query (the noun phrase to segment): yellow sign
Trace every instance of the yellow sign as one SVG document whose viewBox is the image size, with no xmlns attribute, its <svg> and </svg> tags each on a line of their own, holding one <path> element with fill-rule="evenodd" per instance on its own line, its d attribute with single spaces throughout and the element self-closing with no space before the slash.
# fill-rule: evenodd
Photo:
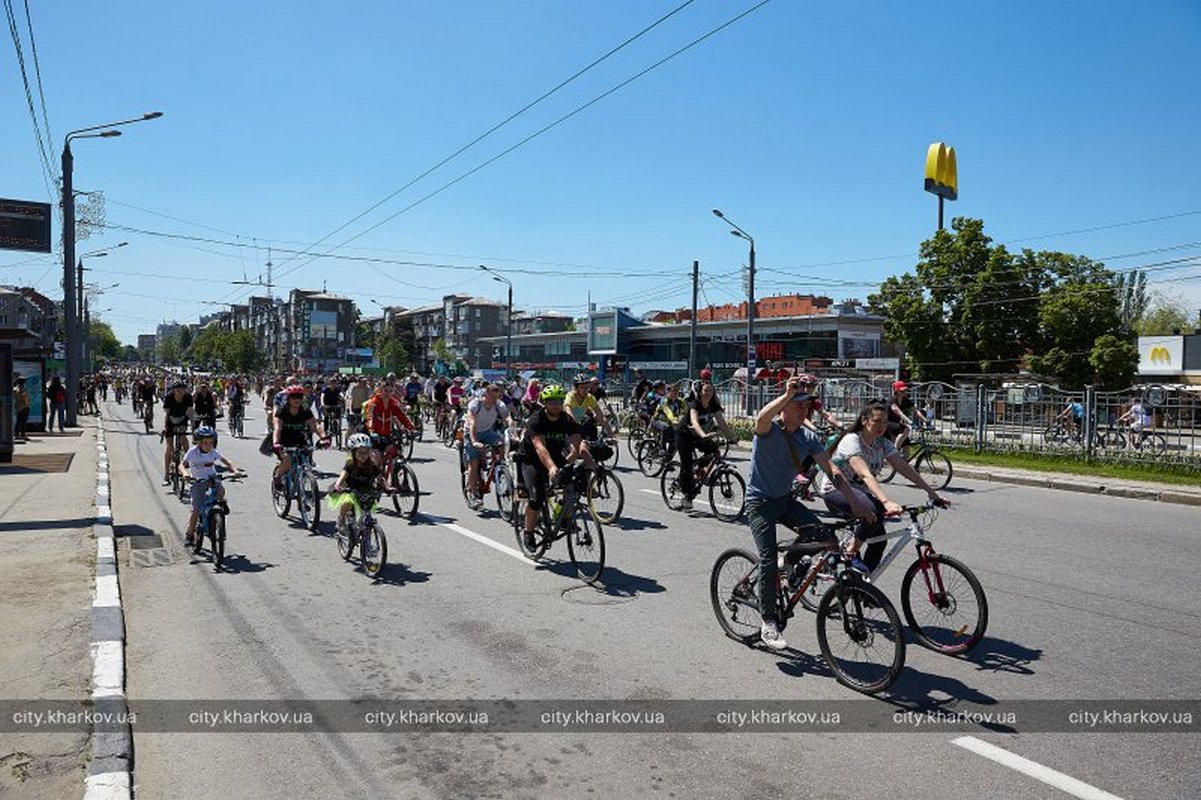
<svg viewBox="0 0 1201 800">
<path fill-rule="evenodd" d="M 925 171 L 925 190 L 948 200 L 957 200 L 957 170 L 955 150 L 942 142 L 936 142 L 929 146 L 927 155 Z"/>
<path fill-rule="evenodd" d="M 1149 363 L 1154 364 L 1171 365 L 1171 356 L 1169 351 L 1166 347 L 1160 346 L 1156 346 L 1151 349 L 1149 355 Z"/>
</svg>

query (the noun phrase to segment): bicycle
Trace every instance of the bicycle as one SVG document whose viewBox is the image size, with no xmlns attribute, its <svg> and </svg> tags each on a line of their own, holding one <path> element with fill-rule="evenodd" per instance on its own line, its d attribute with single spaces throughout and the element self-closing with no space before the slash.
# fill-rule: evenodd
<svg viewBox="0 0 1201 800">
<path fill-rule="evenodd" d="M 462 407 L 454 407 L 453 416 L 449 419 L 445 420 L 441 436 L 441 440 L 444 446 L 449 449 L 455 447 L 456 442 L 460 441 L 463 435 L 465 414 Z"/>
<path fill-rule="evenodd" d="M 572 463 L 560 469 L 556 478 L 547 488 L 545 507 L 539 517 L 538 529 L 534 532 L 535 546 L 527 549 L 524 537 L 525 513 L 529 500 L 519 488 L 513 503 L 512 523 L 521 553 L 532 561 L 539 561 L 555 541 L 566 538 L 569 557 L 580 579 L 590 584 L 599 580 L 604 569 L 605 551 L 603 527 L 581 497 L 582 488 L 579 483 L 586 478 L 587 473 Z"/>
<path fill-rule="evenodd" d="M 1109 446 L 1117 450 L 1132 449 L 1136 451 L 1148 451 L 1154 454 L 1164 453 L 1168 448 L 1167 439 L 1163 434 L 1151 429 L 1145 428 L 1136 431 L 1127 423 L 1123 423 L 1110 429 L 1106 442 Z"/>
<path fill-rule="evenodd" d="M 182 502 L 188 498 L 187 479 L 180 469 L 183 457 L 189 449 L 189 440 L 186 432 L 182 432 L 177 429 L 173 434 L 173 446 L 172 459 L 170 468 L 171 490 Z M 166 432 L 161 432 L 159 441 L 165 441 Z"/>
<path fill-rule="evenodd" d="M 817 606 L 816 633 L 823 658 L 839 683 L 859 692 L 873 694 L 885 690 L 895 682 L 905 663 L 905 642 L 897 612 L 885 595 L 851 567 L 833 535 L 834 529 L 851 524 L 846 522 L 819 525 L 832 535 L 823 542 L 803 541 L 799 533 L 795 542 L 777 547 L 788 558 L 810 559 L 809 569 L 795 589 L 787 582 L 783 569 L 777 572 L 776 590 L 780 612 L 779 626 L 782 631 L 806 592 L 822 570 L 827 570 L 833 577 Z M 714 563 L 710 580 L 711 603 L 720 626 L 728 637 L 743 644 L 751 645 L 760 640 L 762 616 L 757 591 L 759 568 L 757 556 L 743 549 L 733 548 L 722 553 Z M 881 653 L 878 659 L 874 650 L 878 643 Z"/>
<path fill-rule="evenodd" d="M 938 505 L 932 500 L 922 505 L 902 507 L 902 516 L 909 516 L 909 525 L 869 539 L 865 543 L 884 541 L 896 538 L 896 542 L 868 577 L 874 584 L 909 543 L 914 545 L 916 557 L 906 570 L 901 582 L 901 607 L 907 624 L 918 643 L 936 652 L 951 655 L 960 655 L 972 649 L 984 637 L 988 621 L 988 604 L 982 585 L 969 568 L 957 559 L 936 552 L 926 533 L 936 518 Z M 816 609 L 823 590 L 831 581 L 828 573 L 820 572 L 800 599 L 803 606 L 812 611 Z"/>
<path fill-rule="evenodd" d="M 483 498 L 491 492 L 495 494 L 498 511 L 506 521 L 510 520 L 514 490 L 514 477 L 509 468 L 506 453 L 507 432 L 502 432 L 502 445 L 485 445 L 478 475 L 478 497 L 472 497 L 468 483 L 468 465 L 465 443 L 460 441 L 457 446 L 459 459 L 461 492 L 468 507 L 473 510 L 477 510 L 483 506 Z"/>
<path fill-rule="evenodd" d="M 323 428 L 327 436 L 331 438 L 338 450 L 343 449 L 343 433 L 342 422 L 343 414 L 340 406 L 327 406 L 323 408 L 322 421 Z"/>
<path fill-rule="evenodd" d="M 146 433 L 152 433 L 154 424 L 154 403 L 144 402 L 141 409 L 143 422 L 144 422 Z"/>
<path fill-rule="evenodd" d="M 644 434 L 637 446 L 636 453 L 636 458 L 640 471 L 649 478 L 659 477 L 663 471 L 672 461 L 676 452 L 674 443 L 668 443 L 660 431 L 651 428 L 651 432 Z"/>
<path fill-rule="evenodd" d="M 586 489 L 586 501 L 589 508 L 600 522 L 606 524 L 613 524 L 619 519 L 624 508 L 624 488 L 619 478 L 611 468 L 602 462 L 597 462 L 597 469 L 590 474 Z"/>
<path fill-rule="evenodd" d="M 694 460 L 694 484 L 698 490 L 708 486 L 708 501 L 716 518 L 730 523 L 741 517 L 745 509 L 746 482 L 735 468 L 727 463 L 720 452 L 700 456 Z M 673 461 L 663 469 L 660 480 L 661 495 L 668 508 L 678 511 L 683 510 L 685 496 L 679 480 L 680 464 Z"/>
<path fill-rule="evenodd" d="M 231 435 L 239 439 L 243 438 L 244 431 L 243 427 L 246 402 L 245 400 L 240 399 L 230 402 L 227 418 L 228 427 Z"/>
<path fill-rule="evenodd" d="M 297 508 L 303 527 L 316 532 L 320 518 L 320 494 L 311 449 L 303 446 L 282 448 L 290 457 L 291 462 L 290 469 L 285 473 L 282 486 L 278 486 L 272 479 L 271 490 L 273 507 L 280 518 L 284 518 L 288 515 L 293 499 L 297 504 Z"/>
<path fill-rule="evenodd" d="M 215 572 L 222 570 L 226 539 L 226 518 L 229 513 L 228 502 L 224 500 L 218 501 L 217 487 L 224 480 L 219 473 L 205 480 L 208 485 L 206 489 L 195 532 L 195 540 L 193 546 L 193 554 L 198 555 L 202 552 L 205 536 L 209 536 L 210 546 L 210 553 L 213 560 Z M 240 481 L 244 477 L 244 473 L 237 473 L 226 479 L 230 482 Z"/>
<path fill-rule="evenodd" d="M 400 516 L 412 520 L 415 516 L 419 507 L 420 494 L 418 480 L 415 472 L 407 463 L 406 447 L 410 455 L 412 448 L 412 436 L 405 428 L 393 432 L 386 440 L 381 453 L 381 460 L 384 466 L 385 483 L 392 498 L 395 512 Z"/>
<path fill-rule="evenodd" d="M 339 515 L 336 532 L 336 542 L 339 553 L 344 561 L 349 561 L 357 545 L 364 574 L 374 579 L 380 574 L 387 562 L 387 541 L 383 528 L 373 514 L 379 499 L 378 493 L 364 493 L 353 492 L 354 498 L 352 510 L 348 516 Z"/>
<path fill-rule="evenodd" d="M 914 468 L 930 487 L 936 490 L 944 489 L 950 482 L 953 474 L 953 467 L 949 458 L 934 445 L 929 443 L 924 430 L 906 443 L 903 449 L 908 450 L 905 458 Z M 888 483 L 896 476 L 896 468 L 887 462 L 879 479 L 881 483 Z"/>
</svg>

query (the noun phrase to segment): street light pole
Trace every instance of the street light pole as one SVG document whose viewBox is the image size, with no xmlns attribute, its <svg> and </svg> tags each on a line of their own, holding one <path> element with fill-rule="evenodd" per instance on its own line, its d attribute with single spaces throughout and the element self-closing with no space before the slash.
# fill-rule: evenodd
<svg viewBox="0 0 1201 800">
<path fill-rule="evenodd" d="M 108 138 L 122 135 L 120 131 L 111 130 L 116 127 L 162 117 L 162 112 L 151 112 L 140 117 L 96 126 L 91 126 L 71 131 L 65 137 L 61 160 L 62 178 L 64 297 L 66 380 L 66 424 L 72 427 L 77 427 L 80 347 L 79 320 L 76 313 L 78 300 L 75 276 L 76 259 L 75 254 L 75 210 L 73 184 L 73 155 L 70 148 L 72 138 Z"/>
<path fill-rule="evenodd" d="M 510 380 L 513 376 L 512 371 L 512 342 L 513 320 L 513 287 L 511 281 L 484 265 L 480 265 L 480 269 L 485 271 L 492 275 L 494 280 L 505 283 L 508 289 L 508 303 L 506 333 L 506 351 L 505 355 L 506 373 L 506 378 Z"/>
<path fill-rule="evenodd" d="M 757 366 L 757 354 L 754 337 L 754 328 L 756 307 L 754 282 L 755 278 L 756 262 L 755 242 L 752 236 L 729 219 L 718 209 L 713 209 L 712 213 L 731 227 L 731 234 L 749 242 L 749 260 L 747 289 L 748 295 L 747 318 L 747 355 L 746 359 L 747 367 L 747 391 L 745 397 L 745 412 L 749 417 L 752 413 L 752 405 L 750 388 L 754 385 L 754 377 Z"/>
</svg>

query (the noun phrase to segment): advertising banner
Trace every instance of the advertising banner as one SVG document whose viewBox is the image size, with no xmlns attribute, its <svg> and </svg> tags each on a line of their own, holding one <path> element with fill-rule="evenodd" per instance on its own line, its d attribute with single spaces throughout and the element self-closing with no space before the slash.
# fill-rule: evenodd
<svg viewBox="0 0 1201 800">
<path fill-rule="evenodd" d="M 28 424 L 29 430 L 42 430 L 45 422 L 44 389 L 46 382 L 42 359 L 35 360 L 15 360 L 13 366 L 13 377 L 14 383 L 18 376 L 26 378 L 26 390 L 30 396 L 31 404 Z"/>
</svg>

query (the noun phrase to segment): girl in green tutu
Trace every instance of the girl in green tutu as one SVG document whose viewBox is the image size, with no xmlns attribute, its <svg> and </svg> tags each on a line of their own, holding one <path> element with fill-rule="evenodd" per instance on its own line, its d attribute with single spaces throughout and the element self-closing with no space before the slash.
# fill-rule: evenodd
<svg viewBox="0 0 1201 800">
<path fill-rule="evenodd" d="M 383 470 L 376 452 L 368 435 L 361 433 L 351 436 L 346 443 L 351 452 L 339 477 L 327 495 L 327 504 L 339 513 L 339 527 L 347 525 L 352 514 L 361 516 L 364 503 L 373 508 L 381 493 L 385 488 Z"/>
</svg>

